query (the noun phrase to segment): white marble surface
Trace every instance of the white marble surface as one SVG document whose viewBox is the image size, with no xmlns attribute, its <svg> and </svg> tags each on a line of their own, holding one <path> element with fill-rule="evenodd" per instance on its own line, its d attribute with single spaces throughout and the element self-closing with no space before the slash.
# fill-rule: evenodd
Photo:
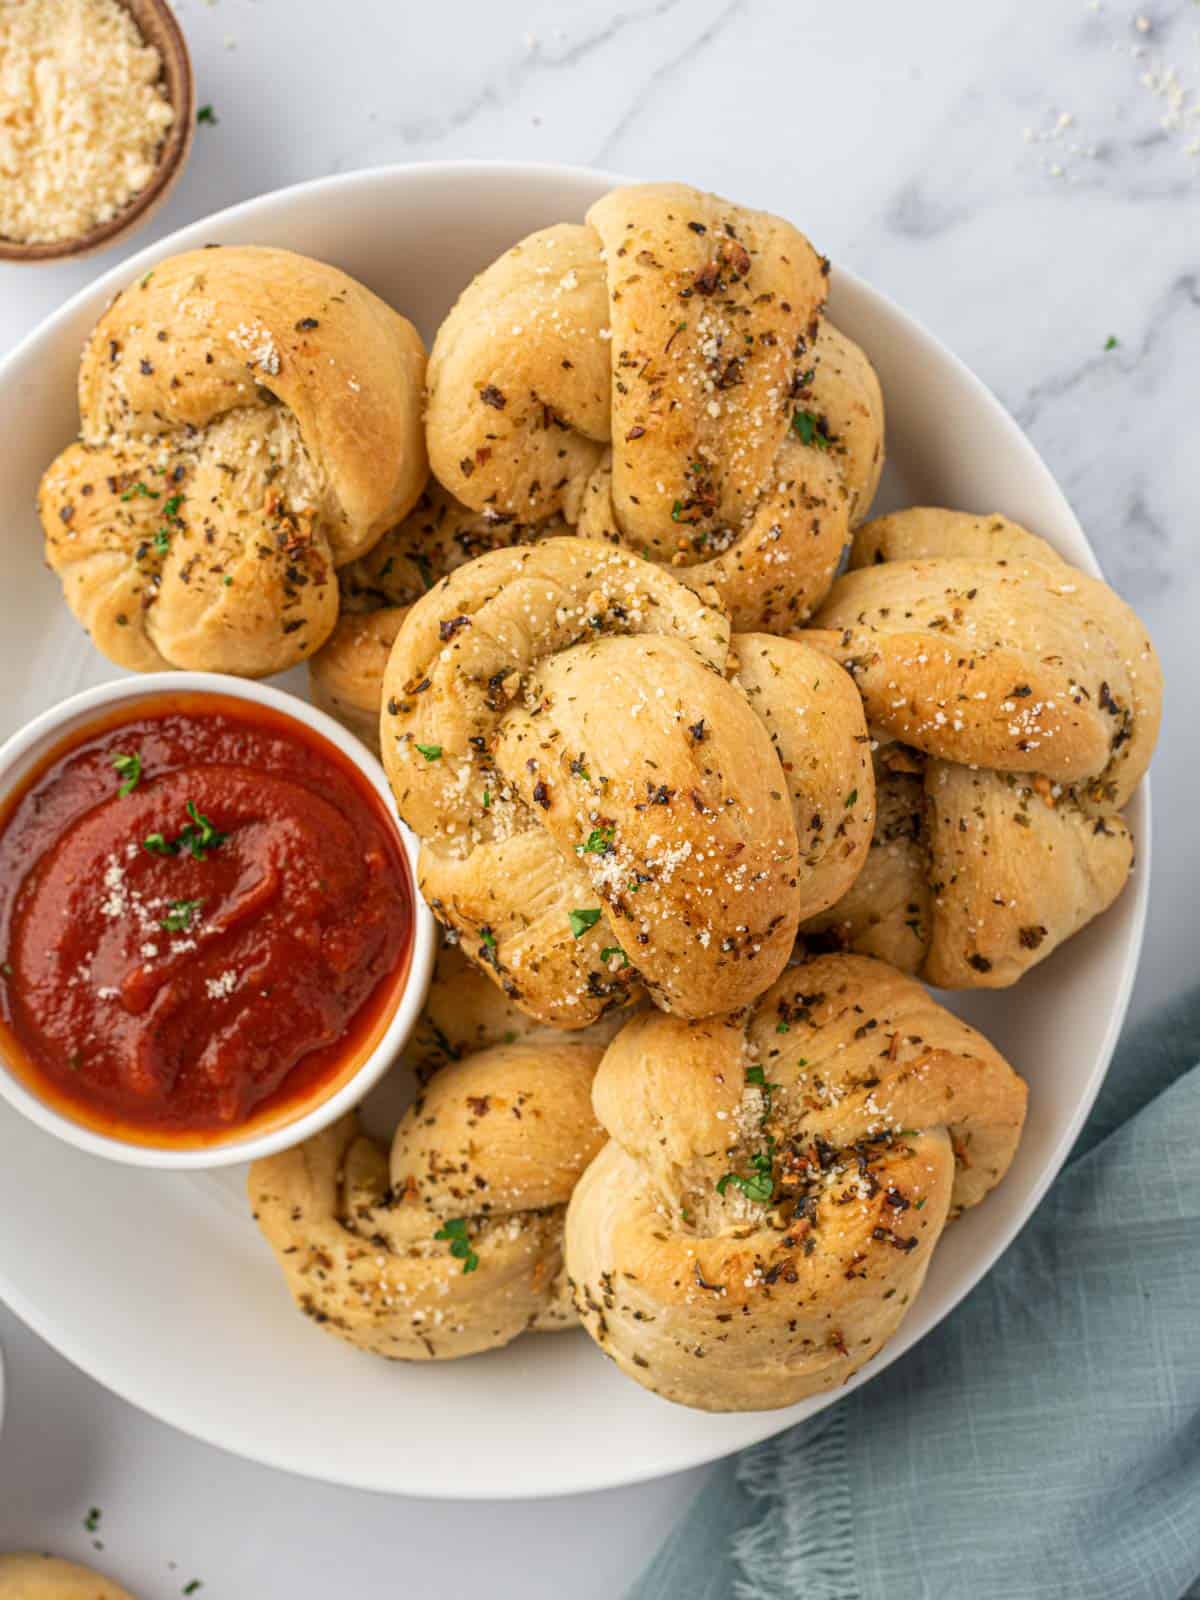
<svg viewBox="0 0 1200 1600">
<path fill-rule="evenodd" d="M 195 60 L 199 100 L 214 105 L 219 124 L 200 128 L 189 170 L 152 230 L 161 233 L 241 198 L 314 175 L 392 161 L 485 156 L 594 164 L 635 175 L 683 178 L 789 214 L 821 245 L 919 316 L 991 385 L 1029 431 L 1076 506 L 1111 578 L 1151 626 L 1173 687 L 1155 773 L 1155 897 L 1134 1010 L 1149 1008 L 1193 978 L 1200 847 L 1189 783 L 1199 777 L 1190 655 L 1200 594 L 1196 532 L 1197 336 L 1200 332 L 1200 112 L 1200 6 L 1191 0 L 1147 0 L 1139 12 L 1114 0 L 995 0 L 967 7 L 956 1 L 666 0 L 413 4 L 400 0 L 177 0 Z M 98 1538 L 109 1568 L 146 1600 L 177 1594 L 195 1576 L 213 1600 L 264 1595 L 316 1600 L 353 1583 L 366 1596 L 405 1590 L 598 1600 L 620 1594 L 699 1483 L 699 1473 L 628 1491 L 541 1505 L 457 1506 L 376 1498 L 302 1482 L 236 1461 L 150 1421 L 73 1371 L 0 1308 L 0 1336 L 8 1357 L 8 1416 L 0 1442 L 0 1548 L 26 1543 L 84 1557 Z M 0 270 L 0 353 L 104 265 L 107 257 L 73 266 Z M 91 1505 L 104 1512 L 94 1537 L 81 1525 Z M 563 1449 L 587 1449 L 564 1418 Z"/>
</svg>

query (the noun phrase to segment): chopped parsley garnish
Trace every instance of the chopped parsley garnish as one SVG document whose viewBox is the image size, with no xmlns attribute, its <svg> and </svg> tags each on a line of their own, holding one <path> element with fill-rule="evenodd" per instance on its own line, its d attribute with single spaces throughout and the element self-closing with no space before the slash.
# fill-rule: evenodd
<svg viewBox="0 0 1200 1600">
<path fill-rule="evenodd" d="M 178 900 L 171 902 L 167 915 L 161 921 L 161 926 L 172 932 L 185 932 L 190 930 L 193 917 L 203 903 L 201 899 L 195 900 Z"/>
<path fill-rule="evenodd" d="M 765 1149 L 750 1157 L 749 1171 L 745 1173 L 727 1172 L 716 1184 L 717 1193 L 723 1196 L 731 1184 L 740 1190 L 747 1199 L 763 1204 L 770 1202 L 775 1192 L 774 1174 L 775 1140 L 768 1134 L 765 1138 Z M 772 1112 L 772 1092 L 782 1086 L 766 1079 L 764 1069 L 759 1063 L 746 1068 L 744 1084 L 758 1087 L 762 1092 L 763 1100 L 761 1123 L 764 1128 Z M 779 1024 L 780 1028 L 786 1029 L 787 1024 Z"/>
<path fill-rule="evenodd" d="M 170 520 L 178 520 L 178 513 L 179 507 L 182 502 L 182 495 L 177 493 L 173 495 L 164 503 L 163 512 L 165 517 Z"/>
<path fill-rule="evenodd" d="M 751 1158 L 750 1171 L 744 1174 L 728 1172 L 716 1183 L 717 1192 L 723 1196 L 731 1184 L 742 1192 L 747 1199 L 763 1204 L 768 1203 L 774 1195 L 773 1159 L 774 1151 L 774 1142 L 768 1139 L 768 1147 Z"/>
<path fill-rule="evenodd" d="M 443 752 L 443 746 L 436 744 L 423 744 L 417 743 L 416 748 L 428 763 L 438 760 L 441 756 Z"/>
<path fill-rule="evenodd" d="M 822 450 L 830 450 L 835 442 L 828 432 L 824 419 L 807 410 L 802 409 L 794 412 L 791 425 L 803 444 Z"/>
<path fill-rule="evenodd" d="M 219 120 L 211 104 L 207 104 L 198 108 L 197 117 L 197 124 L 217 125 Z"/>
<path fill-rule="evenodd" d="M 196 1579 L 192 1579 L 182 1588 L 181 1592 L 184 1596 L 195 1594 L 202 1586 L 202 1580 Z"/>
<path fill-rule="evenodd" d="M 120 495 L 121 501 L 128 501 L 137 496 L 148 498 L 160 498 L 159 492 L 150 489 L 144 481 L 138 480 Z"/>
<path fill-rule="evenodd" d="M 612 850 L 614 838 L 614 829 L 610 827 L 600 827 L 592 830 L 584 844 L 575 846 L 578 854 L 596 854 L 603 855 Z"/>
<path fill-rule="evenodd" d="M 1104 351 L 1110 351 L 1119 347 L 1120 342 L 1117 336 L 1109 334 L 1104 346 Z"/>
<path fill-rule="evenodd" d="M 434 1239 L 442 1241 L 450 1241 L 450 1255 L 463 1261 L 463 1274 L 473 1271 L 479 1266 L 479 1257 L 472 1248 L 468 1232 L 468 1225 L 465 1218 L 449 1219 L 434 1235 Z"/>
<path fill-rule="evenodd" d="M 121 797 L 128 796 L 140 781 L 142 774 L 142 760 L 140 752 L 118 753 L 111 758 L 111 764 L 122 779 L 118 792 Z"/>
<path fill-rule="evenodd" d="M 858 799 L 858 791 L 856 787 L 846 796 L 844 804 L 846 809 L 852 808 L 856 803 Z"/>
<path fill-rule="evenodd" d="M 98 1530 L 102 1514 L 101 1510 L 97 1507 L 92 1506 L 89 1510 L 87 1515 L 83 1522 L 84 1529 L 90 1533 Z"/>
<path fill-rule="evenodd" d="M 164 526 L 159 529 L 154 536 L 153 545 L 155 551 L 159 556 L 164 556 L 168 553 L 170 546 L 170 530 Z"/>
<path fill-rule="evenodd" d="M 483 794 L 483 799 L 482 801 L 483 809 L 490 809 L 491 803 L 491 798 L 490 789 L 485 788 Z"/>
<path fill-rule="evenodd" d="M 600 956 L 600 961 L 606 965 L 611 958 L 620 956 L 622 968 L 629 965 L 629 958 L 620 946 L 603 947 Z"/>
<path fill-rule="evenodd" d="M 218 830 L 207 816 L 199 812 L 193 800 L 187 800 L 186 809 L 190 820 L 174 840 L 169 840 L 160 832 L 151 833 L 143 839 L 143 848 L 154 855 L 173 856 L 185 851 L 198 861 L 204 861 L 208 850 L 215 849 L 227 841 L 229 835 Z"/>
<path fill-rule="evenodd" d="M 497 942 L 494 933 L 487 927 L 481 929 L 480 936 L 482 942 L 484 946 L 493 951 L 495 950 Z"/>
<path fill-rule="evenodd" d="M 776 1032 L 779 1034 L 784 1034 L 790 1031 L 790 1024 L 785 1021 L 779 1021 L 776 1026 Z"/>
<path fill-rule="evenodd" d="M 597 924 L 602 914 L 600 908 L 572 909 L 568 918 L 571 931 L 574 938 L 578 939 Z"/>
<path fill-rule="evenodd" d="M 217 848 L 227 840 L 228 835 L 216 829 L 209 818 L 198 811 L 194 801 L 188 800 L 186 807 L 191 822 L 183 829 L 175 842 L 176 848 L 186 850 L 197 860 L 202 861 L 206 858 L 206 850 Z"/>
</svg>

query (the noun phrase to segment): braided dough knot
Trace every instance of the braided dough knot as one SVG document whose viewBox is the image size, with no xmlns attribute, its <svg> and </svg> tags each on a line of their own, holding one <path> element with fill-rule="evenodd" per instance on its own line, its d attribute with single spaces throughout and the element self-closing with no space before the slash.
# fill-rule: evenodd
<svg viewBox="0 0 1200 1600">
<path fill-rule="evenodd" d="M 530 1015 L 561 1026 L 580 1027 L 646 989 L 658 1004 L 686 1016 L 706 1015 L 747 1002 L 769 985 L 789 957 L 799 920 L 838 899 L 862 865 L 873 821 L 873 779 L 860 703 L 845 673 L 802 644 L 765 635 L 733 635 L 719 608 L 661 568 L 605 543 L 561 537 L 485 555 L 453 573 L 412 607 L 400 629 L 385 674 L 381 737 L 384 764 L 402 817 L 422 839 L 421 888 L 437 915 L 461 937 L 464 950 Z"/>
<path fill-rule="evenodd" d="M 102 316 L 85 347 L 78 380 L 82 438 L 59 455 L 43 477 L 39 500 L 49 565 L 59 574 L 69 604 L 100 650 L 122 666 L 146 671 L 169 666 L 260 676 L 283 670 L 317 651 L 334 626 L 339 608 L 335 569 L 362 555 L 415 504 L 427 471 L 420 409 L 426 356 L 413 326 L 354 280 L 330 266 L 276 248 L 236 247 L 188 252 L 163 261 L 119 296 Z"/>
<path fill-rule="evenodd" d="M 1069 566 L 1044 541 L 1000 516 L 977 517 L 933 508 L 915 508 L 866 524 L 856 536 L 849 567 L 802 638 L 827 651 L 852 673 L 879 741 L 879 822 L 868 864 L 845 898 L 805 930 L 829 934 L 865 953 L 878 954 L 942 987 L 1008 986 L 1116 900 L 1131 871 L 1134 844 L 1120 811 L 1149 765 L 1160 723 L 1162 686 L 1158 660 L 1137 616 L 1107 585 Z"/>
<path fill-rule="evenodd" d="M 429 368 L 428 437 L 432 469 L 447 489 L 470 507 L 531 524 L 559 514 L 587 537 L 603 537 L 674 568 L 689 585 L 715 587 L 736 628 L 781 628 L 804 621 L 829 588 L 851 526 L 867 511 L 883 465 L 883 412 L 879 384 L 863 352 L 822 317 L 829 269 L 801 233 L 780 219 L 674 183 L 614 190 L 590 208 L 585 225 L 561 224 L 531 235 L 496 261 L 467 288 L 438 333 Z"/>
<path fill-rule="evenodd" d="M 567 1270 L 586 1330 L 628 1375 L 671 1400 L 715 1411 L 781 1407 L 844 1382 L 894 1334 L 920 1286 L 947 1219 L 984 1198 L 1013 1159 L 1025 1112 L 1026 1086 L 984 1037 L 936 1004 L 920 984 L 869 958 L 836 954 L 790 969 L 748 1012 L 694 1023 L 651 1013 L 630 1022 L 608 1048 L 595 1079 L 593 1104 L 611 1139 L 578 1183 L 566 1216 Z"/>
</svg>

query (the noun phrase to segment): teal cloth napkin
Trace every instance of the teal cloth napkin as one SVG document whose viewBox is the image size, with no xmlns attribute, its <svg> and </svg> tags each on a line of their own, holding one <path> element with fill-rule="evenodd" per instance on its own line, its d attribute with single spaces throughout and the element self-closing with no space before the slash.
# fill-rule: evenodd
<svg viewBox="0 0 1200 1600">
<path fill-rule="evenodd" d="M 629 1596 L 629 1600 L 1116 1600 L 1200 1600 L 1200 1065 L 1200 990 L 1125 1038 L 1073 1156 L 1026 1229 L 988 1276 L 944 1323 L 882 1375 L 805 1424 L 721 1464 Z"/>
</svg>

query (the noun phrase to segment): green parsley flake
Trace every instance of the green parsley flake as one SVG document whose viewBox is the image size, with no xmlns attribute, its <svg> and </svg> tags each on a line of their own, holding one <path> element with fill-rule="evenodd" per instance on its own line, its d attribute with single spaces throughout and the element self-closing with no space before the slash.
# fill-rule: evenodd
<svg viewBox="0 0 1200 1600">
<path fill-rule="evenodd" d="M 602 914 L 600 908 L 572 909 L 568 918 L 571 931 L 574 938 L 578 939 L 597 924 Z"/>
<path fill-rule="evenodd" d="M 228 835 L 216 829 L 209 818 L 198 811 L 194 801 L 187 800 L 186 809 L 191 821 L 181 832 L 175 842 L 175 850 L 184 849 L 199 861 L 206 860 L 206 850 L 215 849 L 227 841 Z"/>
<path fill-rule="evenodd" d="M 197 117 L 197 124 L 217 125 L 219 120 L 211 104 L 207 104 L 198 108 Z"/>
<path fill-rule="evenodd" d="M 181 1593 L 184 1595 L 191 1595 L 196 1593 L 202 1586 L 202 1580 L 196 1579 L 192 1579 L 182 1588 Z"/>
<path fill-rule="evenodd" d="M 743 1174 L 728 1172 L 716 1184 L 717 1192 L 723 1197 L 731 1184 L 738 1189 L 750 1200 L 764 1205 L 772 1199 L 774 1192 L 773 1160 L 774 1152 L 773 1141 L 768 1140 L 768 1149 L 751 1157 L 750 1172 Z"/>
<path fill-rule="evenodd" d="M 790 1030 L 790 1024 L 784 1020 L 777 1023 L 776 1030 L 777 1034 L 787 1034 Z"/>
<path fill-rule="evenodd" d="M 173 841 L 169 840 L 160 832 L 151 833 L 142 840 L 143 846 L 149 853 L 165 856 L 176 856 L 182 851 L 189 853 L 196 861 L 205 861 L 207 851 L 217 848 L 226 842 L 229 835 L 217 830 L 209 818 L 198 810 L 194 801 L 190 800 L 185 805 L 190 820 Z"/>
<path fill-rule="evenodd" d="M 1119 339 L 1114 335 L 1109 335 L 1104 345 L 1105 352 L 1118 348 L 1120 343 Z"/>
<path fill-rule="evenodd" d="M 111 764 L 122 779 L 118 792 L 121 797 L 127 797 L 138 784 L 142 775 L 142 760 L 140 752 L 118 753 L 111 758 Z"/>
<path fill-rule="evenodd" d="M 597 854 L 602 855 L 608 853 L 613 848 L 614 832 L 613 827 L 601 827 L 592 830 L 584 844 L 575 846 L 578 854 Z"/>
<path fill-rule="evenodd" d="M 153 544 L 156 553 L 161 556 L 165 556 L 168 552 L 170 547 L 170 530 L 164 526 L 157 531 L 154 537 Z"/>
<path fill-rule="evenodd" d="M 172 932 L 185 932 L 190 930 L 193 917 L 204 902 L 199 899 L 194 900 L 178 900 L 171 902 L 167 915 L 161 921 L 161 926 Z"/>
<path fill-rule="evenodd" d="M 435 1240 L 450 1242 L 450 1255 L 463 1261 L 463 1274 L 473 1271 L 479 1266 L 479 1257 L 472 1247 L 469 1236 L 467 1220 L 463 1218 L 455 1218 L 447 1221 L 434 1235 Z"/>
<path fill-rule="evenodd" d="M 484 788 L 482 804 L 485 810 L 490 809 L 491 803 L 491 796 L 489 788 Z"/>
<path fill-rule="evenodd" d="M 824 419 L 807 410 L 797 410 L 793 415 L 792 426 L 804 445 L 827 451 L 833 447 L 834 441 L 828 432 Z"/>
<path fill-rule="evenodd" d="M 858 791 L 856 787 L 846 796 L 844 804 L 846 809 L 852 808 L 856 803 L 858 799 Z"/>
<path fill-rule="evenodd" d="M 629 965 L 629 958 L 622 948 L 618 945 L 603 948 L 600 954 L 600 959 L 603 964 L 607 965 L 610 959 L 620 956 L 621 966 L 623 968 Z"/>
<path fill-rule="evenodd" d="M 90 1533 L 97 1531 L 101 1520 L 102 1514 L 101 1510 L 97 1507 L 91 1507 L 86 1517 L 83 1522 L 84 1529 Z"/>
<path fill-rule="evenodd" d="M 164 503 L 163 512 L 165 517 L 170 520 L 179 520 L 178 515 L 179 507 L 182 502 L 182 495 L 177 493 L 173 495 Z"/>
<path fill-rule="evenodd" d="M 484 946 L 493 951 L 495 950 L 497 941 L 493 932 L 488 928 L 483 928 L 480 932 L 480 937 Z"/>
<path fill-rule="evenodd" d="M 438 760 L 441 756 L 443 752 L 443 747 L 438 744 L 428 744 L 428 745 L 417 743 L 415 747 L 428 763 Z"/>
</svg>

